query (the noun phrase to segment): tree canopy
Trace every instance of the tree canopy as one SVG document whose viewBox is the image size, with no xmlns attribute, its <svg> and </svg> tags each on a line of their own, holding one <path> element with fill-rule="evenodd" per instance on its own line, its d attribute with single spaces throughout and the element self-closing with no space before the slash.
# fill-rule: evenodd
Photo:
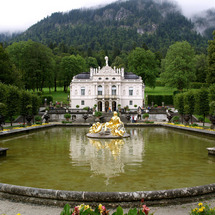
<svg viewBox="0 0 215 215">
<path fill-rule="evenodd" d="M 207 73 L 207 83 L 211 84 L 215 83 L 215 31 L 213 32 L 214 38 L 214 39 L 210 41 L 209 40 L 208 53 L 208 61 L 209 65 Z"/>
<path fill-rule="evenodd" d="M 25 89 L 40 89 L 40 90 L 47 85 L 53 84 L 53 74 L 52 72 L 54 68 L 54 57 L 52 53 L 51 49 L 40 43 L 29 40 L 29 41 L 20 42 L 18 43 L 14 43 L 8 47 L 7 48 L 11 61 L 12 61 L 20 73 L 22 78 L 23 85 L 25 86 Z"/>
<path fill-rule="evenodd" d="M 171 87 L 175 87 L 179 90 L 183 90 L 185 88 L 189 88 L 190 82 L 194 80 L 195 80 L 194 58 L 194 51 L 190 44 L 188 42 L 184 41 L 185 42 L 176 42 L 175 44 L 171 45 L 167 52 L 167 53 L 164 64 L 164 70 L 161 74 L 161 79 L 163 83 L 167 86 Z"/>
<path fill-rule="evenodd" d="M 149 86 L 151 87 L 155 87 L 156 76 L 158 72 L 158 62 L 154 53 L 149 50 L 146 50 L 142 48 L 137 48 L 131 52 L 128 57 L 128 67 L 129 71 L 134 73 L 142 77 L 144 83 Z"/>
</svg>

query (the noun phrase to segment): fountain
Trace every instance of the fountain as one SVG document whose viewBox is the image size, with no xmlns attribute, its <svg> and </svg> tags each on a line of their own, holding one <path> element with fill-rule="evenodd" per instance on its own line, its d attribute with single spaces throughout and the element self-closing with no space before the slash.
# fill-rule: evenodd
<svg viewBox="0 0 215 215">
<path fill-rule="evenodd" d="M 114 111 L 113 116 L 110 121 L 105 123 L 101 123 L 99 122 L 95 123 L 90 127 L 89 132 L 87 135 L 87 137 L 93 138 L 104 139 L 116 139 L 123 138 L 131 136 L 130 135 L 126 133 L 123 122 L 120 119 L 117 112 L 115 112 Z"/>
<path fill-rule="evenodd" d="M 22 134 L 14 135 L 15 130 L 11 132 L 11 137 L 1 134 L 0 147 L 10 148 L 6 157 L 0 158 L 0 197 L 31 203 L 63 206 L 68 202 L 74 206 L 82 202 L 95 206 L 102 202 L 107 207 L 134 207 L 138 206 L 143 198 L 147 205 L 158 204 L 172 204 L 192 201 L 201 198 L 215 197 L 214 171 L 213 166 L 215 162 L 215 156 L 208 156 L 206 147 L 214 148 L 214 136 L 204 135 L 202 129 L 200 134 L 182 130 L 172 129 L 172 125 L 164 124 L 149 126 L 126 127 L 126 131 L 130 134 L 130 138 L 119 137 L 122 139 L 89 138 L 85 135 L 90 132 L 88 127 L 56 125 L 51 124 L 43 127 L 25 128 Z M 120 130 L 125 131 L 116 115 L 118 121 L 114 130 L 110 130 L 114 125 L 112 119 L 103 125 L 99 133 L 91 133 L 100 136 L 105 136 L 105 127 L 109 133 Z M 41 131 L 34 132 L 34 128 Z M 25 156 L 22 155 L 25 150 Z"/>
</svg>

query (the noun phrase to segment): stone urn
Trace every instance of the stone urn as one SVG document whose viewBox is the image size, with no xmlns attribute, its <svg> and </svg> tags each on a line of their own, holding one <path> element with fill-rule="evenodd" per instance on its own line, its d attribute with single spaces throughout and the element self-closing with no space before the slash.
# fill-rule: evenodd
<svg viewBox="0 0 215 215">
<path fill-rule="evenodd" d="M 213 116 L 210 116 L 210 120 L 212 124 L 211 127 L 213 130 L 215 127 L 215 115 L 211 115 Z"/>
<path fill-rule="evenodd" d="M 28 127 L 29 126 L 31 126 L 31 120 L 34 118 L 30 115 L 27 115 L 26 118 Z"/>
<path fill-rule="evenodd" d="M 49 123 L 50 116 L 48 116 L 50 115 L 46 113 L 44 116 L 45 122 L 45 123 Z"/>
<path fill-rule="evenodd" d="M 3 126 L 1 125 L 5 124 L 4 120 L 4 116 L 2 115 L 0 115 L 0 130 L 3 130 Z"/>
<path fill-rule="evenodd" d="M 88 118 L 88 114 L 84 114 L 83 117 L 83 118 L 85 121 L 85 123 Z"/>
<path fill-rule="evenodd" d="M 187 125 L 189 125 L 190 115 L 185 115 L 184 118 L 186 126 Z"/>
<path fill-rule="evenodd" d="M 129 113 L 126 117 L 127 121 L 129 122 L 131 117 Z"/>
<path fill-rule="evenodd" d="M 172 118 L 174 117 L 170 114 L 167 114 L 168 123 L 170 123 Z"/>
</svg>

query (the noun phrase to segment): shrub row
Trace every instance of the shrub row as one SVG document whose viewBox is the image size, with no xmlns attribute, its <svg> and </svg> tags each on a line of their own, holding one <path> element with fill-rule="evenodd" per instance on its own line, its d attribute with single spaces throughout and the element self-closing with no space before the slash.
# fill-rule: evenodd
<svg viewBox="0 0 215 215">
<path fill-rule="evenodd" d="M 36 115 L 38 112 L 40 104 L 40 100 L 39 96 L 36 95 L 24 90 L 20 90 L 20 89 L 14 86 L 8 85 L 10 86 L 0 83 L 0 115 L 2 115 L 6 118 L 11 122 L 11 126 L 14 118 L 14 116 L 20 115 L 24 116 L 31 115 Z"/>
<path fill-rule="evenodd" d="M 164 105 L 173 105 L 173 95 L 148 95 L 148 103 L 150 106 L 153 101 L 155 105 L 156 104 L 160 106 L 162 105 L 162 102 L 164 102 Z"/>
</svg>

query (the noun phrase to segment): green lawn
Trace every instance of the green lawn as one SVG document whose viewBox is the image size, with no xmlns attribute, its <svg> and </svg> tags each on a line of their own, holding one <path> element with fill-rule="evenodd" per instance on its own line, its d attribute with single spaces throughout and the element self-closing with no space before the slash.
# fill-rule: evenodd
<svg viewBox="0 0 215 215">
<path fill-rule="evenodd" d="M 54 87 L 52 90 L 51 88 L 51 93 L 49 93 L 49 89 L 48 88 L 44 88 L 43 91 L 44 92 L 43 95 L 49 95 L 53 96 L 53 103 L 57 102 L 56 101 L 65 103 L 69 103 L 68 102 L 67 100 L 69 93 L 70 95 L 69 90 L 66 94 L 63 90 L 63 88 L 59 87 L 57 88 L 57 92 L 54 91 Z"/>
<path fill-rule="evenodd" d="M 163 87 L 159 87 L 151 88 L 146 86 L 145 90 L 145 94 L 150 95 L 173 95 L 173 92 L 177 90 L 176 88 Z"/>
<path fill-rule="evenodd" d="M 51 93 L 49 93 L 49 89 L 48 88 L 44 88 L 43 91 L 44 92 L 43 95 L 49 95 L 53 96 L 53 102 L 55 103 L 56 101 L 61 102 L 61 100 L 64 104 L 69 102 L 67 100 L 69 94 L 69 90 L 66 94 L 63 90 L 63 87 L 58 87 L 57 90 L 57 92 L 54 91 L 54 88 L 51 89 Z M 145 89 L 145 94 L 150 95 L 173 95 L 173 92 L 176 91 L 176 88 L 162 87 L 157 87 L 153 88 L 147 87 Z"/>
</svg>

